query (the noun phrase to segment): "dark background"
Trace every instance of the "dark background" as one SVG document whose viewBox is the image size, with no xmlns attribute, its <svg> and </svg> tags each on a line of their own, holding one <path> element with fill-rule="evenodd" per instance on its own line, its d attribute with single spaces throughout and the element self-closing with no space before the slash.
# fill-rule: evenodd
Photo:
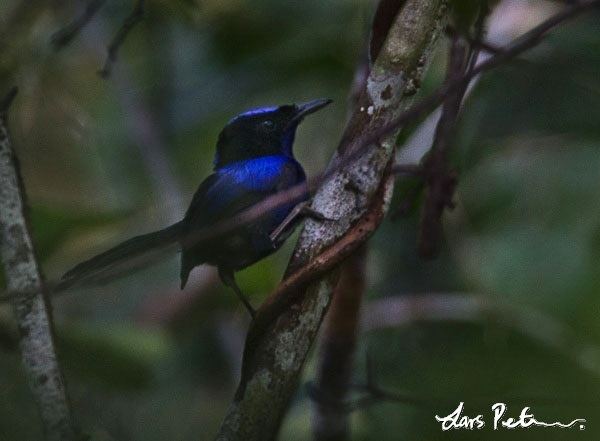
<svg viewBox="0 0 600 441">
<path fill-rule="evenodd" d="M 399 403 L 380 403 L 351 414 L 355 440 L 536 439 L 544 440 L 597 439 L 600 434 L 600 156 L 600 15 L 595 13 L 565 25 L 530 53 L 482 78 L 466 102 L 452 159 L 460 174 L 456 209 L 445 217 L 446 238 L 440 258 L 425 262 L 416 255 L 418 208 L 394 222 L 387 219 L 369 246 L 367 303 L 430 295 L 475 299 L 487 306 L 483 314 L 452 314 L 453 302 L 447 304 L 447 313 L 400 321 L 391 327 L 375 322 L 360 337 L 355 380 L 364 383 L 366 351 L 370 352 L 380 385 L 434 402 L 421 408 Z M 306 121 L 299 130 L 295 151 L 311 176 L 324 169 L 343 127 L 354 70 L 364 53 L 374 3 L 369 1 L 188 0 L 148 2 L 146 18 L 130 33 L 108 80 L 96 75 L 106 56 L 106 45 L 130 10 L 129 2 L 109 1 L 75 41 L 56 53 L 49 37 L 82 10 L 82 2 L 4 0 L 0 6 L 0 90 L 18 84 L 20 91 L 9 120 L 27 188 L 36 245 L 48 279 L 55 280 L 72 265 L 132 235 L 156 229 L 180 219 L 199 181 L 210 172 L 214 145 L 219 130 L 231 116 L 256 105 L 288 103 L 321 97 L 334 98 L 334 105 Z M 179 292 L 177 255 L 105 285 L 77 290 L 54 300 L 58 344 L 77 420 L 93 440 L 212 440 L 237 384 L 247 316 L 232 294 L 218 283 L 213 269 L 195 270 L 187 290 Z M 8 305 L 0 305 L 0 440 L 33 440 L 41 438 L 35 404 L 27 388 L 14 343 L 14 325 Z M 512 0 L 492 17 L 497 28 L 489 38 L 501 45 L 552 12 L 553 2 Z M 505 400 L 513 417 L 527 404 L 541 421 L 587 419 L 586 430 L 535 429 L 492 432 L 490 405 Z M 280 279 L 294 243 L 293 237 L 279 253 L 238 274 L 239 285 L 257 305 Z M 309 440 L 311 402 L 303 386 L 291 406 L 280 440 Z M 443 433 L 433 415 L 446 415 L 464 400 L 467 415 L 485 414 L 486 430 Z M 444 75 L 446 44 L 441 44 L 421 93 L 431 91 Z M 400 155 L 415 156 L 427 145 L 419 134 Z M 400 177 L 394 203 L 401 202 L 414 182 Z M 302 381 L 313 379 L 315 360 L 310 359 Z"/>
</svg>

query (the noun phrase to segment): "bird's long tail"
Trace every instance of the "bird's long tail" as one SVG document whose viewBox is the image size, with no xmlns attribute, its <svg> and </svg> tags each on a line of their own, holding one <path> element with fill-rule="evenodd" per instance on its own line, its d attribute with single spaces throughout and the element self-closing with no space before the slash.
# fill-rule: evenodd
<svg viewBox="0 0 600 441">
<path fill-rule="evenodd" d="M 64 274 L 58 286 L 59 289 L 65 289 L 81 282 L 95 279 L 99 276 L 104 279 L 107 273 L 116 268 L 118 272 L 137 267 L 151 260 L 152 256 L 177 242 L 182 230 L 182 223 L 178 222 L 164 229 L 155 232 L 134 237 L 94 257 L 79 264 Z"/>
</svg>

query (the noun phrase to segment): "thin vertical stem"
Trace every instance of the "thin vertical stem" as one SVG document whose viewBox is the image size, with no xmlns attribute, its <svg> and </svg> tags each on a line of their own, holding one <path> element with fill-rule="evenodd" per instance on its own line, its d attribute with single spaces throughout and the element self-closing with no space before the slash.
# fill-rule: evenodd
<svg viewBox="0 0 600 441">
<path fill-rule="evenodd" d="M 22 360 L 32 393 L 37 401 L 40 412 L 46 439 L 50 441 L 67 441 L 76 439 L 76 432 L 73 425 L 62 373 L 57 360 L 53 335 L 51 311 L 43 278 L 35 253 L 26 218 L 25 193 L 19 170 L 17 159 L 12 147 L 7 126 L 6 112 L 12 99 L 6 99 L 0 110 L 0 253 L 9 291 L 22 293 L 12 298 L 12 305 L 19 331 L 19 342 Z M 16 89 L 8 97 L 14 97 Z"/>
<path fill-rule="evenodd" d="M 365 273 L 366 245 L 362 245 L 341 267 L 340 279 L 334 291 L 330 308 L 326 316 L 325 327 L 320 349 L 320 361 L 317 374 L 316 389 L 319 399 L 315 401 L 313 420 L 313 433 L 315 441 L 345 441 L 350 439 L 350 432 L 348 418 L 348 412 L 339 405 L 347 396 L 352 373 L 360 314 L 360 309 L 365 289 Z"/>
</svg>

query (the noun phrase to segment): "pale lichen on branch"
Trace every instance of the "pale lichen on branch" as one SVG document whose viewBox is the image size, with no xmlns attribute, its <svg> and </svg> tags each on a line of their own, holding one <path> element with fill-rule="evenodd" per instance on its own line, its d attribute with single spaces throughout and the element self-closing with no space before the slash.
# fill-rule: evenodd
<svg viewBox="0 0 600 441">
<path fill-rule="evenodd" d="M 16 156 L 13 150 L 7 126 L 7 110 L 16 93 L 14 88 L 0 104 L 0 253 L 8 290 L 16 292 L 35 292 L 35 295 L 17 295 L 12 298 L 12 305 L 19 332 L 19 343 L 22 361 L 28 380 L 30 388 L 37 402 L 40 412 L 46 439 L 53 441 L 67 441 L 76 439 L 76 432 L 73 425 L 62 373 L 57 360 L 53 335 L 53 328 L 50 305 L 47 301 L 47 293 L 39 265 L 37 261 L 26 217 L 25 194 Z"/>
</svg>

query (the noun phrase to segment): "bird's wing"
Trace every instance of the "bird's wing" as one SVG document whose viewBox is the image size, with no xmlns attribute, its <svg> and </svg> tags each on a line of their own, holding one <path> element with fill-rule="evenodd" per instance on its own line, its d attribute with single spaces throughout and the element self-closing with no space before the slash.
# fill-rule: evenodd
<svg viewBox="0 0 600 441">
<path fill-rule="evenodd" d="M 217 238 L 213 241 L 201 243 L 195 243 L 194 236 L 199 229 L 208 228 L 212 225 L 229 218 L 247 209 L 270 195 L 304 181 L 305 177 L 301 168 L 290 160 L 280 161 L 247 161 L 234 167 L 219 170 L 207 178 L 200 186 L 194 196 L 183 221 L 181 281 L 181 287 L 185 286 L 189 273 L 193 267 L 210 260 L 215 247 L 219 246 L 221 238 Z M 274 219 L 279 216 L 272 217 L 269 212 L 270 219 Z M 231 239 L 232 233 L 226 236 Z M 252 223 L 255 228 L 257 223 Z"/>
<path fill-rule="evenodd" d="M 294 185 L 305 177 L 293 161 L 255 161 L 218 171 L 211 175 L 203 182 L 195 193 L 189 208 L 183 220 L 187 228 L 195 228 L 204 227 L 226 219 L 258 203 L 266 197 Z"/>
</svg>

